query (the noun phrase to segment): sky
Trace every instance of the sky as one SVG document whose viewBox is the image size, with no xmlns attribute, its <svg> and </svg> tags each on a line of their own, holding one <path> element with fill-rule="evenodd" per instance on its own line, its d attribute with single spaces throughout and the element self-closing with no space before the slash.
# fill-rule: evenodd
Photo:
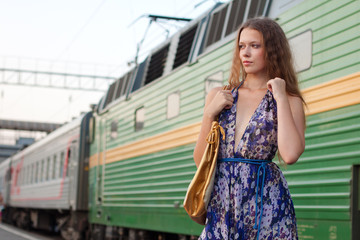
<svg viewBox="0 0 360 240">
<path fill-rule="evenodd" d="M 130 1 L 114 0 L 0 0 L 0 68 L 10 68 L 32 70 L 107 76 L 118 78 L 127 71 L 135 57 L 137 45 L 142 40 L 149 23 L 149 19 L 141 16 L 151 14 L 191 18 L 196 18 L 219 1 L 193 0 L 134 0 Z M 66 122 L 79 115 L 90 110 L 89 105 L 98 103 L 109 83 L 105 80 L 96 83 L 98 88 L 104 91 L 86 91 L 6 85 L 1 82 L 16 82 L 20 77 L 22 82 L 31 83 L 35 78 L 35 74 L 0 73 L 0 119 L 62 123 Z M 139 55 L 140 59 L 145 57 L 149 50 L 155 47 L 182 27 L 186 23 L 162 21 L 158 23 L 152 23 L 147 34 Z M 72 80 L 54 76 L 51 81 L 60 85 L 65 81 Z M 85 79 L 83 85 L 87 87 L 93 85 L 89 79 Z M 40 82 L 50 81 L 48 76 L 41 76 Z"/>
</svg>

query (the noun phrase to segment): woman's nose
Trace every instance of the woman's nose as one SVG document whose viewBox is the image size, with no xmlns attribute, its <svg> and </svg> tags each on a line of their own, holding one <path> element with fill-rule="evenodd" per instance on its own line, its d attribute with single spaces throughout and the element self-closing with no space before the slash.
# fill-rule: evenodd
<svg viewBox="0 0 360 240">
<path fill-rule="evenodd" d="M 242 49 L 242 54 L 243 56 L 247 56 L 247 57 L 251 55 L 250 48 L 248 47 L 244 47 L 246 48 Z"/>
</svg>

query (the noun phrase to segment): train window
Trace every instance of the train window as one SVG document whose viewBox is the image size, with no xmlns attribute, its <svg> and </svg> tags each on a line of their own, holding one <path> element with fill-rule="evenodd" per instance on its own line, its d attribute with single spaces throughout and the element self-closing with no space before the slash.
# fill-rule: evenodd
<svg viewBox="0 0 360 240">
<path fill-rule="evenodd" d="M 24 167 L 21 171 L 21 184 L 19 185 L 24 185 L 25 181 L 26 173 L 26 168 Z"/>
<path fill-rule="evenodd" d="M 141 131 L 139 130 L 143 129 L 144 125 L 145 115 L 145 111 L 144 107 L 140 107 L 142 108 L 138 108 L 135 112 L 135 131 Z"/>
<path fill-rule="evenodd" d="M 25 166 L 24 169 L 24 174 L 23 181 L 22 185 L 26 185 L 27 184 L 28 172 L 28 166 Z"/>
<path fill-rule="evenodd" d="M 17 186 L 21 186 L 23 174 L 23 170 L 21 169 L 19 169 L 18 172 Z"/>
<path fill-rule="evenodd" d="M 119 121 L 115 120 L 111 122 L 110 137 L 112 140 L 117 138 L 118 134 L 118 122 Z"/>
<path fill-rule="evenodd" d="M 34 177 L 35 167 L 35 163 L 31 164 L 31 173 L 30 180 L 30 184 L 33 184 L 35 182 Z"/>
<path fill-rule="evenodd" d="M 57 161 L 57 157 L 56 153 L 53 157 L 52 172 L 52 177 L 50 178 L 55 179 L 56 177 L 56 171 Z"/>
<path fill-rule="evenodd" d="M 146 58 L 137 68 L 136 73 L 134 77 L 134 79 L 132 83 L 132 86 L 130 86 L 130 92 L 133 92 L 137 90 L 141 87 L 142 87 L 143 83 L 143 77 L 146 70 L 147 63 L 148 58 Z"/>
<path fill-rule="evenodd" d="M 176 92 L 171 94 L 167 97 L 167 119 L 170 119 L 175 117 L 179 115 L 180 111 L 180 92 Z"/>
<path fill-rule="evenodd" d="M 228 22 L 226 30 L 226 36 L 232 33 L 238 29 L 242 22 L 243 22 L 246 8 L 247 2 L 247 0 L 234 0 L 236 1 L 232 1 L 231 5 L 230 16 L 228 20 Z"/>
<path fill-rule="evenodd" d="M 215 45 L 213 44 L 218 43 L 223 40 L 227 41 L 235 31 L 239 28 L 243 21 L 247 19 L 252 18 L 256 16 L 265 16 L 269 8 L 271 1 L 269 0 L 235 0 L 228 3 L 229 4 L 225 4 L 212 13 L 208 28 L 206 36 L 205 43 L 200 52 L 202 52 L 210 47 L 210 46 L 215 47 L 220 45 Z"/>
<path fill-rule="evenodd" d="M 72 152 L 72 151 L 70 148 L 68 151 L 68 156 L 66 164 L 66 177 L 70 176 L 69 175 L 69 166 L 71 162 Z"/>
<path fill-rule="evenodd" d="M 19 169 L 16 170 L 17 174 L 15 177 L 16 181 L 16 186 L 20 186 L 21 180 L 21 173 Z"/>
<path fill-rule="evenodd" d="M 31 184 L 32 178 L 32 165 L 31 163 L 28 167 L 28 184 Z"/>
<path fill-rule="evenodd" d="M 32 175 L 31 177 L 32 171 L 32 164 L 30 164 L 29 166 L 28 164 L 28 168 L 27 181 L 27 185 L 31 184 L 31 180 L 33 179 L 31 179 Z"/>
<path fill-rule="evenodd" d="M 292 51 L 294 62 L 294 66 L 296 71 L 299 72 L 306 70 L 310 68 L 312 64 L 312 30 L 306 30 L 306 31 L 299 34 L 289 39 L 289 43 Z"/>
<path fill-rule="evenodd" d="M 19 168 L 17 171 L 17 175 L 16 184 L 17 182 L 16 186 L 20 186 L 21 185 L 22 175 L 23 175 L 21 170 Z"/>
<path fill-rule="evenodd" d="M 23 170 L 22 182 L 21 185 L 25 185 L 26 181 L 27 173 L 27 167 L 24 167 Z"/>
<path fill-rule="evenodd" d="M 170 44 L 167 44 L 167 45 L 158 51 L 151 55 L 151 57 L 149 65 L 147 72 L 145 81 L 145 85 L 162 76 L 163 74 L 167 58 Z"/>
<path fill-rule="evenodd" d="M 116 83 L 116 81 L 112 83 L 109 88 L 107 93 L 105 101 L 104 108 L 110 103 L 112 102 L 114 94 Z"/>
<path fill-rule="evenodd" d="M 211 20 L 211 23 L 209 31 L 207 37 L 206 43 L 206 47 L 207 47 L 220 40 L 222 36 L 223 27 L 225 22 L 226 12 L 227 14 L 228 5 L 224 5 L 226 6 L 222 8 L 218 11 L 213 13 Z"/>
<path fill-rule="evenodd" d="M 34 177 L 35 183 L 37 183 L 39 179 L 38 175 L 39 171 L 38 172 L 39 166 L 39 162 L 36 162 L 35 174 Z"/>
<path fill-rule="evenodd" d="M 22 171 L 22 174 L 21 185 L 24 185 L 26 181 L 26 167 L 24 167 Z"/>
<path fill-rule="evenodd" d="M 50 167 L 51 159 L 52 158 L 48 157 L 46 165 L 46 176 L 45 180 L 48 181 L 50 176 Z"/>
<path fill-rule="evenodd" d="M 26 170 L 27 169 L 23 168 L 20 173 L 21 173 L 21 180 L 20 185 L 24 185 L 25 179 Z"/>
<path fill-rule="evenodd" d="M 89 136 L 88 143 L 92 143 L 94 141 L 95 129 L 95 118 L 93 117 L 91 117 L 89 121 Z"/>
<path fill-rule="evenodd" d="M 212 88 L 217 87 L 221 87 L 223 85 L 224 75 L 222 71 L 219 71 L 207 77 L 205 81 L 205 98 L 209 92 Z"/>
<path fill-rule="evenodd" d="M 40 175 L 40 182 L 44 181 L 44 170 L 45 164 L 45 160 L 44 158 L 41 162 Z"/>
<path fill-rule="evenodd" d="M 31 177 L 32 165 L 30 164 L 29 163 L 28 168 L 27 181 L 27 185 L 31 184 Z"/>
<path fill-rule="evenodd" d="M 194 38 L 196 33 L 197 27 L 197 25 L 181 35 L 179 41 L 176 52 L 176 56 L 174 61 L 173 68 L 174 69 L 178 67 L 184 63 L 188 61 L 189 56 Z"/>
<path fill-rule="evenodd" d="M 29 181 L 29 165 L 27 165 L 25 169 L 25 174 L 24 185 L 27 185 Z"/>
<path fill-rule="evenodd" d="M 115 99 L 117 99 L 122 96 L 126 94 L 128 90 L 130 82 L 132 78 L 133 74 L 135 70 L 136 69 L 133 69 L 120 78 L 117 82 L 118 82 L 117 88 L 115 94 Z"/>
<path fill-rule="evenodd" d="M 248 19 L 253 18 L 259 16 L 265 15 L 264 11 L 266 4 L 267 0 L 258 0 L 256 1 L 251 1 L 249 12 L 247 17 Z"/>
<path fill-rule="evenodd" d="M 32 180 L 34 184 L 37 183 L 37 176 L 38 172 L 37 168 L 38 162 L 34 162 L 36 163 L 33 163 L 33 180 Z"/>
<path fill-rule="evenodd" d="M 30 184 L 31 178 L 31 165 L 28 165 L 27 168 L 27 174 L 26 183 L 27 185 Z"/>
<path fill-rule="evenodd" d="M 124 77 L 119 78 L 117 81 L 116 89 L 114 95 L 115 93 L 115 99 L 118 99 L 121 95 L 124 83 L 126 76 L 122 76 Z"/>
<path fill-rule="evenodd" d="M 121 95 L 127 95 L 129 91 L 130 84 L 133 77 L 133 75 L 135 71 L 135 69 L 133 69 L 133 70 L 127 73 L 125 78 L 125 82 L 123 87 Z"/>
<path fill-rule="evenodd" d="M 59 178 L 62 178 L 63 177 L 64 161 L 65 155 L 63 150 L 61 153 L 59 167 Z"/>
</svg>

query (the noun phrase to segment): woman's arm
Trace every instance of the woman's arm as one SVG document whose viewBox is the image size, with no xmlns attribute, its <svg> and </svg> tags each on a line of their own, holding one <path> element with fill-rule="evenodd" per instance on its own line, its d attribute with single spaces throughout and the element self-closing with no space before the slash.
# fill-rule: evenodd
<svg viewBox="0 0 360 240">
<path fill-rule="evenodd" d="M 201 159 L 206 147 L 206 138 L 210 130 L 212 123 L 217 117 L 223 108 L 231 108 L 233 102 L 233 98 L 230 90 L 224 90 L 220 87 L 212 89 L 209 93 L 206 98 L 203 117 L 200 132 L 194 151 L 193 155 L 196 166 L 198 167 L 200 163 Z"/>
<path fill-rule="evenodd" d="M 280 154 L 282 158 L 287 164 L 291 164 L 295 163 L 303 152 L 305 147 L 305 139 L 304 135 L 305 129 L 305 119 L 303 107 L 303 103 L 299 97 L 287 96 L 287 99 L 284 99 L 277 101 L 278 121 L 278 147 Z"/>
<path fill-rule="evenodd" d="M 279 78 L 276 78 L 269 81 L 268 85 L 270 89 L 273 93 L 277 104 L 278 128 L 278 146 L 279 152 L 282 158 L 287 164 L 291 164 L 295 163 L 303 152 L 305 147 L 305 139 L 304 135 L 305 129 L 305 117 L 304 113 L 303 104 L 299 97 L 291 96 L 287 95 L 285 91 L 285 81 Z"/>
</svg>

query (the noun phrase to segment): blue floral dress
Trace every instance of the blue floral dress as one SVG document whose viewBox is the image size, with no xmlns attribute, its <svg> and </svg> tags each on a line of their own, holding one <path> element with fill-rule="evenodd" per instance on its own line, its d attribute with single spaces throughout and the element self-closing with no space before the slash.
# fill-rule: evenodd
<svg viewBox="0 0 360 240">
<path fill-rule="evenodd" d="M 258 239 L 264 240 L 277 239 L 284 239 L 289 240 L 298 239 L 294 208 L 287 183 L 281 171 L 275 163 L 270 161 L 275 157 L 277 150 L 277 106 L 272 94 L 269 89 L 250 119 L 238 146 L 234 148 L 235 142 L 236 106 L 238 94 L 237 88 L 232 92 L 234 99 L 234 103 L 231 109 L 222 111 L 219 117 L 219 122 L 225 131 L 225 140 L 220 142 L 218 161 L 213 192 L 207 210 L 207 217 L 205 227 L 199 239 L 217 239 L 226 240 L 241 239 L 245 240 Z M 269 160 L 264 171 L 259 171 L 260 165 L 243 162 L 221 162 L 220 159 L 236 158 Z M 256 200 L 257 190 L 260 194 Z M 259 181 L 258 177 L 265 177 Z M 258 191 L 261 187 L 262 191 Z"/>
</svg>

